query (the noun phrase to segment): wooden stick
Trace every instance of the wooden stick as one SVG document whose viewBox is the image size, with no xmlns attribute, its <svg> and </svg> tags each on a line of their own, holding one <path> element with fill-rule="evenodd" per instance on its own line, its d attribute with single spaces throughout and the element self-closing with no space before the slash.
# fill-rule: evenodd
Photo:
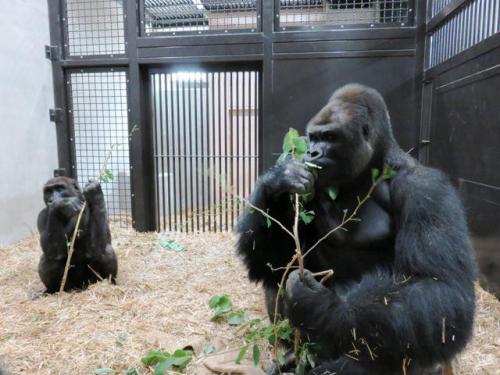
<svg viewBox="0 0 500 375">
<path fill-rule="evenodd" d="M 84 201 L 81 208 L 76 221 L 75 227 L 70 244 L 68 251 L 68 255 L 60 287 L 60 292 L 63 292 L 65 287 L 69 270 L 71 265 L 71 261 L 74 250 L 74 246 L 78 232 L 83 213 L 86 207 L 86 201 Z"/>
</svg>

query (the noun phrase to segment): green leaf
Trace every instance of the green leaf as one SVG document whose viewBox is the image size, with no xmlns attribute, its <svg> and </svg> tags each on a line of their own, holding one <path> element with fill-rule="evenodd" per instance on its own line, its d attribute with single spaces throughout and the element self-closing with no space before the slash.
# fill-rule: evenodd
<svg viewBox="0 0 500 375">
<path fill-rule="evenodd" d="M 164 375 L 167 370 L 172 367 L 173 363 L 173 361 L 172 357 L 170 357 L 162 361 L 157 364 L 154 370 L 154 375 Z"/>
<path fill-rule="evenodd" d="M 315 361 L 316 362 L 315 356 L 311 353 L 307 352 L 306 355 L 307 360 L 312 369 L 316 367 Z"/>
<path fill-rule="evenodd" d="M 298 137 L 293 140 L 294 149 L 293 150 L 293 157 L 297 160 L 301 158 L 307 151 L 308 145 L 307 146 L 307 141 L 302 137 Z"/>
<path fill-rule="evenodd" d="M 239 325 L 243 323 L 245 319 L 244 318 L 245 314 L 243 310 L 238 310 L 229 314 L 228 319 L 228 324 L 231 325 L 235 326 Z"/>
<path fill-rule="evenodd" d="M 266 220 L 267 229 L 268 227 L 269 229 L 272 225 L 272 222 L 270 218 L 267 216 L 265 216 Z M 268 209 L 266 212 L 268 213 Z"/>
<path fill-rule="evenodd" d="M 284 138 L 283 145 L 283 152 L 286 154 L 292 153 L 294 146 L 294 140 L 298 138 L 299 138 L 299 134 L 297 130 L 293 128 L 290 128 L 288 132 L 286 134 Z"/>
<path fill-rule="evenodd" d="M 261 354 L 258 345 L 254 344 L 253 347 L 253 351 L 252 355 L 253 361 L 255 366 L 258 366 L 260 359 Z"/>
<path fill-rule="evenodd" d="M 113 369 L 109 368 L 98 368 L 94 370 L 94 374 L 96 375 L 100 375 L 111 374 L 114 372 Z"/>
<path fill-rule="evenodd" d="M 374 184 L 380 175 L 380 170 L 376 169 L 378 168 L 373 168 L 372 171 L 372 184 L 373 182 Z"/>
<path fill-rule="evenodd" d="M 159 245 L 163 248 L 176 252 L 181 252 L 186 250 L 186 247 L 183 245 L 174 241 L 175 240 L 165 240 L 161 239 L 160 241 L 159 239 Z"/>
<path fill-rule="evenodd" d="M 241 348 L 235 361 L 236 364 L 240 364 L 241 360 L 243 359 L 247 352 L 248 348 L 248 344 L 246 345 L 245 345 Z"/>
<path fill-rule="evenodd" d="M 214 352 L 215 351 L 215 347 L 211 344 L 206 345 L 203 349 L 203 354 L 208 355 Z"/>
<path fill-rule="evenodd" d="M 281 365 L 279 366 L 284 366 L 286 362 L 286 358 L 284 353 L 280 351 L 279 353 L 278 351 L 278 355 L 277 357 L 278 363 Z"/>
<path fill-rule="evenodd" d="M 192 358 L 192 352 L 178 349 L 173 354 L 170 358 L 174 359 L 173 360 L 173 366 L 177 369 L 181 370 L 183 369 L 191 362 Z"/>
<path fill-rule="evenodd" d="M 126 373 L 126 375 L 139 375 L 138 371 L 134 368 L 130 368 L 132 369 L 128 369 Z"/>
<path fill-rule="evenodd" d="M 383 178 L 385 180 L 386 180 L 390 179 L 396 175 L 397 173 L 390 165 L 386 164 L 384 165 Z"/>
<path fill-rule="evenodd" d="M 146 366 L 151 366 L 170 357 L 170 353 L 166 352 L 156 351 L 150 351 L 146 356 L 141 359 L 142 363 Z"/>
<path fill-rule="evenodd" d="M 104 183 L 108 183 L 113 181 L 114 179 L 113 173 L 108 169 L 104 169 L 101 173 L 100 177 L 100 181 Z"/>
<path fill-rule="evenodd" d="M 337 199 L 338 193 L 338 188 L 333 186 L 328 189 L 328 194 L 330 198 L 334 201 Z"/>
<path fill-rule="evenodd" d="M 313 211 L 308 211 L 306 212 L 302 210 L 299 213 L 300 216 L 302 220 L 306 225 L 310 223 L 314 220 L 315 216 L 315 212 Z"/>
<path fill-rule="evenodd" d="M 220 319 L 221 317 L 230 311 L 233 307 L 232 303 L 229 296 L 227 295 L 224 295 L 220 296 L 213 296 L 209 301 L 209 307 L 213 310 L 215 314 L 211 319 L 212 321 L 216 321 Z"/>
</svg>

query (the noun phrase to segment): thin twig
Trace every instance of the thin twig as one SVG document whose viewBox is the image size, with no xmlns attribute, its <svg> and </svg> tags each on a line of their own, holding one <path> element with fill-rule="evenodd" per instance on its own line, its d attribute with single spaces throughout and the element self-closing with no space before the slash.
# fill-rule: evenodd
<svg viewBox="0 0 500 375">
<path fill-rule="evenodd" d="M 299 194 L 295 194 L 295 214 L 293 230 L 293 236 L 295 244 L 295 251 L 299 265 L 299 270 L 301 277 L 304 273 L 304 262 L 302 253 L 301 249 L 299 233 L 299 221 L 300 205 L 300 201 Z"/>
<path fill-rule="evenodd" d="M 244 198 L 239 196 L 235 195 L 235 198 L 242 201 L 247 205 L 253 209 L 257 211 L 270 220 L 274 222 L 280 226 L 288 235 L 295 239 L 295 237 L 293 233 L 284 226 L 281 222 L 270 215 L 268 213 L 252 204 L 251 202 Z"/>
<path fill-rule="evenodd" d="M 69 247 L 68 251 L 68 255 L 63 275 L 60 286 L 60 292 L 63 292 L 66 285 L 67 278 L 71 263 L 72 256 L 74 251 L 74 247 L 80 224 L 83 214 L 86 207 L 86 202 L 84 201 L 81 208 L 76 221 L 75 227 Z"/>
<path fill-rule="evenodd" d="M 346 218 L 347 215 L 345 213 L 341 223 L 329 231 L 322 237 L 310 248 L 304 253 L 302 257 L 304 258 L 317 247 L 332 234 L 338 230 L 344 228 L 347 223 L 354 221 L 358 221 L 356 217 L 357 214 L 360 209 L 370 198 L 377 185 L 385 178 L 382 174 L 371 186 L 366 195 L 363 199 L 358 199 L 358 204 L 350 215 Z"/>
</svg>

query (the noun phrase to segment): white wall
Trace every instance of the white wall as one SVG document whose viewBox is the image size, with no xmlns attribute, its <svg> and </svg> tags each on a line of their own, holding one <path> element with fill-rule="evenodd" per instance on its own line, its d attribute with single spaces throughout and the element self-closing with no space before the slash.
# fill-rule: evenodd
<svg viewBox="0 0 500 375">
<path fill-rule="evenodd" d="M 52 77 L 50 61 L 44 58 L 44 44 L 50 44 L 47 3 L 43 0 L 17 0 L 15 1 L 0 1 L 3 15 L 0 25 L 0 248 L 7 246 L 31 234 L 36 232 L 36 220 L 39 210 L 43 207 L 42 187 L 46 180 L 52 176 L 53 169 L 57 168 L 57 151 L 55 125 L 48 120 L 48 111 L 53 105 Z"/>
</svg>

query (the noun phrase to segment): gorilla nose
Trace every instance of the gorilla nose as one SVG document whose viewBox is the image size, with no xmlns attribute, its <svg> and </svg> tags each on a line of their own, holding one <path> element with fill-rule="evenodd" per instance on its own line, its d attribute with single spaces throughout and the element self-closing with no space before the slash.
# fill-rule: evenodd
<svg viewBox="0 0 500 375">
<path fill-rule="evenodd" d="M 311 150 L 308 150 L 307 153 L 307 157 L 308 161 L 313 161 L 321 158 L 323 154 L 321 150 L 315 149 Z"/>
</svg>

